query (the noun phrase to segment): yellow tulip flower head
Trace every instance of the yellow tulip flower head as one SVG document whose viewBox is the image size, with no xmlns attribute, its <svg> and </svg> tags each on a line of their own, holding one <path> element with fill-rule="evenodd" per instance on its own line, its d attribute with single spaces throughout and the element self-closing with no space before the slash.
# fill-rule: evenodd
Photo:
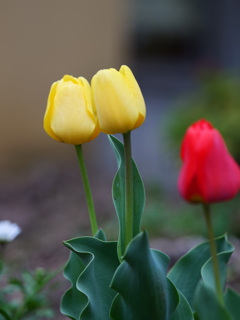
<svg viewBox="0 0 240 320">
<path fill-rule="evenodd" d="M 126 66 L 122 66 L 119 71 L 112 69 L 100 70 L 93 78 L 91 83 L 92 95 L 97 114 L 99 125 L 101 131 L 108 134 L 125 133 L 137 128 L 144 122 L 146 115 L 146 109 L 144 99 L 138 84 L 130 69 Z"/>
<path fill-rule="evenodd" d="M 95 111 L 92 103 L 90 86 L 87 80 L 84 77 L 76 78 L 66 75 L 59 81 L 52 84 L 48 98 L 47 107 L 44 118 L 44 129 L 53 139 L 70 144 L 76 145 L 85 143 L 90 141 L 97 137 L 100 132 Z"/>
</svg>

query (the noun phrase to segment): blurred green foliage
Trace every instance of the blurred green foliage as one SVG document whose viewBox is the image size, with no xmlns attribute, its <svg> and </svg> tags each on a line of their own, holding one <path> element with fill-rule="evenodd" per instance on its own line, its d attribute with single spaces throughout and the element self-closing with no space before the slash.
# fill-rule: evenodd
<svg viewBox="0 0 240 320">
<path fill-rule="evenodd" d="M 9 318 L 12 319 L 35 320 L 42 319 L 40 320 L 52 318 L 54 314 L 53 310 L 50 308 L 47 293 L 43 291 L 39 292 L 41 288 L 45 286 L 46 281 L 49 277 L 50 273 L 42 268 L 37 268 L 32 272 L 28 271 L 24 271 L 19 278 L 13 277 L 9 277 L 9 271 L 7 265 L 0 261 L 0 320 L 4 320 Z"/>
<path fill-rule="evenodd" d="M 240 163 L 240 77 L 218 72 L 208 72 L 202 76 L 202 84 L 198 91 L 190 96 L 184 98 L 184 101 L 180 102 L 174 112 L 171 116 L 168 122 L 167 130 L 171 147 L 178 150 L 185 132 L 190 125 L 201 118 L 204 118 L 212 123 L 221 133 L 225 140 L 229 150 L 238 163 Z"/>
<path fill-rule="evenodd" d="M 174 238 L 195 235 L 201 235 L 207 237 L 207 233 L 206 224 L 204 220 L 203 209 L 201 205 L 199 204 L 192 205 L 180 199 L 170 199 L 159 190 L 159 192 L 147 189 L 147 199 L 145 211 L 143 216 L 142 227 L 149 231 L 149 235 L 152 237 L 162 236 L 160 237 Z M 213 222 L 215 235 L 219 236 L 227 232 L 236 236 L 240 237 L 240 194 L 237 197 L 230 201 L 211 205 L 211 210 L 213 214 Z"/>
</svg>

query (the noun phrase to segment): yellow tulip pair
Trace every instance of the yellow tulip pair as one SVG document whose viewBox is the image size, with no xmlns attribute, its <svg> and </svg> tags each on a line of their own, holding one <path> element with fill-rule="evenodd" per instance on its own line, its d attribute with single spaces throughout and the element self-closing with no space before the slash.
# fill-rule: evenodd
<svg viewBox="0 0 240 320">
<path fill-rule="evenodd" d="M 141 91 L 135 78 L 130 69 L 126 66 L 122 66 L 119 71 L 114 69 L 100 70 L 93 78 L 90 86 L 87 80 L 83 77 L 77 78 L 67 75 L 52 85 L 48 99 L 47 107 L 44 119 L 44 129 L 51 137 L 58 141 L 76 145 L 88 142 L 96 138 L 101 131 L 108 134 L 125 133 L 137 128 L 144 122 L 146 115 L 146 110 L 144 100 Z"/>
</svg>

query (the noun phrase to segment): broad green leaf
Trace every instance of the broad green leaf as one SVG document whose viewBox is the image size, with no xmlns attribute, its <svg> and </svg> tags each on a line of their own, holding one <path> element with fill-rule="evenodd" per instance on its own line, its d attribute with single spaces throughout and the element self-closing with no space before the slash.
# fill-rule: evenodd
<svg viewBox="0 0 240 320">
<path fill-rule="evenodd" d="M 114 205 L 117 213 L 119 224 L 118 254 L 121 262 L 122 257 L 124 253 L 125 230 L 124 225 L 125 227 L 125 171 L 124 146 L 121 141 L 120 141 L 113 136 L 109 135 L 109 140 L 112 146 L 117 160 L 118 170 L 113 182 L 112 194 L 113 198 Z M 140 232 L 141 219 L 145 203 L 145 193 L 143 183 L 135 163 L 136 162 L 132 161 L 133 165 L 133 238 Z"/>
<path fill-rule="evenodd" d="M 171 317 L 179 302 L 178 292 L 166 275 L 169 258 L 163 253 L 149 248 L 147 233 L 143 231 L 133 239 L 128 246 L 124 256 L 123 261 L 116 271 L 110 287 L 117 291 L 118 293 L 112 304 L 110 315 L 112 319 L 117 320 L 147 320 L 145 319 L 167 320 Z"/>
<path fill-rule="evenodd" d="M 169 272 L 168 277 L 181 292 L 186 298 L 191 306 L 192 308 L 194 293 L 201 277 L 202 268 L 205 264 L 211 257 L 209 245 L 209 240 L 198 245 L 193 248 L 179 259 Z M 216 239 L 217 252 L 225 259 L 224 252 L 229 258 L 229 252 L 231 247 L 227 239 L 226 234 Z M 225 282 L 225 269 L 221 267 L 221 277 Z M 207 275 L 208 268 L 204 272 L 204 278 L 207 283 L 209 278 Z"/>
<path fill-rule="evenodd" d="M 72 286 L 65 293 L 62 298 L 60 309 L 62 313 L 67 316 L 71 319 L 78 320 L 82 311 L 86 306 L 88 302 L 87 297 L 81 292 L 77 289 L 76 285 L 79 275 L 82 273 L 89 261 L 86 260 L 86 256 L 83 261 L 83 256 L 81 257 L 72 251 L 71 250 L 69 260 L 65 268 L 64 273 L 65 278 L 71 282 Z M 106 237 L 102 229 L 99 229 L 97 233 L 95 234 L 95 238 L 105 241 Z"/>
<path fill-rule="evenodd" d="M 82 311 L 87 305 L 87 297 L 81 292 L 77 289 L 76 284 L 77 280 L 79 276 L 83 271 L 85 269 L 86 265 L 81 258 L 75 252 L 71 251 L 70 256 L 68 263 L 65 268 L 64 273 L 65 278 L 69 280 L 72 284 L 72 287 L 66 291 L 62 298 L 61 305 L 60 309 L 62 314 L 63 314 L 74 320 L 79 320 L 79 317 Z"/>
<path fill-rule="evenodd" d="M 224 297 L 225 304 L 229 312 L 234 320 L 239 320 L 240 316 L 240 296 L 237 292 L 230 288 L 227 288 Z"/>
<path fill-rule="evenodd" d="M 215 293 L 215 291 L 212 287 L 201 281 L 197 287 L 196 292 L 194 299 L 194 305 L 196 312 L 197 316 L 196 318 L 200 320 L 235 320 L 231 316 L 227 309 L 227 308 L 220 304 Z"/>
<path fill-rule="evenodd" d="M 191 308 L 189 304 L 186 299 L 180 291 L 178 291 L 179 297 L 180 297 L 180 301 L 172 317 L 171 316 L 171 320 L 194 320 L 194 316 L 193 316 Z"/>
<path fill-rule="evenodd" d="M 65 242 L 65 245 L 81 258 L 85 261 L 88 259 L 88 263 L 83 271 L 79 275 L 76 285 L 77 289 L 87 298 L 87 302 L 80 315 L 80 320 L 93 320 L 91 319 L 105 320 L 109 319 L 109 312 L 112 301 L 116 294 L 110 287 L 111 280 L 115 271 L 119 265 L 119 262 L 117 254 L 117 242 L 111 242 L 103 241 L 93 237 L 82 237 L 74 239 Z M 103 233 L 101 232 L 98 236 L 102 237 Z"/>
</svg>

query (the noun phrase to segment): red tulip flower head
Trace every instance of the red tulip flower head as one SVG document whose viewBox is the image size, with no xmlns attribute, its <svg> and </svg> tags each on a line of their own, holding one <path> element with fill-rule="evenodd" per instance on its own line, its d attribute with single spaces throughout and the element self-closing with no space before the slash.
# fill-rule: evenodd
<svg viewBox="0 0 240 320">
<path fill-rule="evenodd" d="M 178 186 L 180 193 L 185 200 L 196 203 L 201 202 L 206 204 L 228 200 L 232 198 L 238 193 L 240 186 L 240 168 L 231 156 L 228 151 L 224 141 L 221 135 L 208 121 L 201 119 L 190 126 L 185 135 L 181 147 L 181 157 L 183 161 L 183 165 L 179 177 Z"/>
</svg>

